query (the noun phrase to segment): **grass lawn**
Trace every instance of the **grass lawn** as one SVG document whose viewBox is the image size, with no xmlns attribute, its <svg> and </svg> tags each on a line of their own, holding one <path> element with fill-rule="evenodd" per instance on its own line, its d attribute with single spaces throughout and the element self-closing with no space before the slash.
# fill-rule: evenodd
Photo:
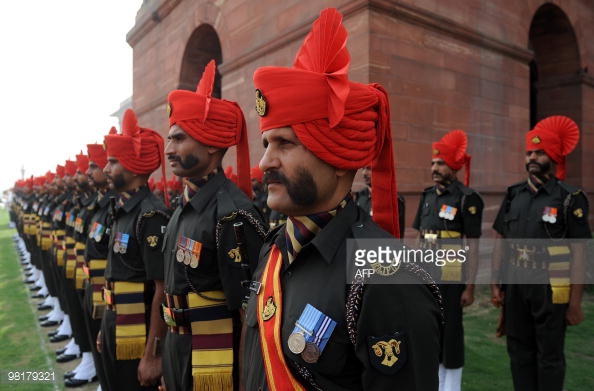
<svg viewBox="0 0 594 391">
<path fill-rule="evenodd" d="M 28 288 L 23 282 L 23 276 L 18 258 L 12 240 L 12 236 L 16 231 L 8 227 L 8 214 L 6 210 L 0 210 L 0 309 L 0 370 L 2 378 L 0 382 L 0 390 L 32 391 L 56 389 L 54 384 L 46 383 L 42 384 L 24 383 L 10 384 L 7 380 L 7 371 L 53 371 L 51 358 L 41 335 L 37 320 L 38 315 L 32 305 Z M 60 384 L 62 377 L 62 373 L 55 373 L 56 384 Z"/>
<path fill-rule="evenodd" d="M 487 286 L 480 286 L 475 304 L 466 310 L 464 317 L 466 351 L 466 362 L 463 374 L 463 383 L 462 390 L 467 391 L 503 391 L 513 390 L 505 341 L 505 337 L 501 338 L 495 338 L 495 327 L 499 312 L 489 304 L 490 294 Z M 567 369 L 564 389 L 568 391 L 577 391 L 594 390 L 594 297 L 591 293 L 584 296 L 583 307 L 585 315 L 585 321 L 578 326 L 568 327 L 566 335 L 566 353 Z"/>
</svg>

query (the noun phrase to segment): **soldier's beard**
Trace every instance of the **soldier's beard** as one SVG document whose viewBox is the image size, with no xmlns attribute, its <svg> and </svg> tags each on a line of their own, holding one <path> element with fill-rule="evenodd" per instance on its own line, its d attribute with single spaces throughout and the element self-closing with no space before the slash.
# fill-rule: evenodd
<svg viewBox="0 0 594 391">
<path fill-rule="evenodd" d="M 278 182 L 284 185 L 287 190 L 287 193 L 289 197 L 294 204 L 303 206 L 314 204 L 318 197 L 318 192 L 316 184 L 310 172 L 301 167 L 296 170 L 296 178 L 292 181 L 278 171 L 266 171 L 264 177 L 264 183 L 268 183 L 269 181 Z"/>
<path fill-rule="evenodd" d="M 526 164 L 525 166 L 528 173 L 534 175 L 539 178 L 545 180 L 550 178 L 552 173 L 552 166 L 551 162 L 540 163 L 533 161 Z M 529 166 L 534 165 L 539 168 L 535 170 Z"/>
<path fill-rule="evenodd" d="M 117 174 L 111 177 L 113 185 L 113 186 L 116 191 L 121 191 L 125 188 L 127 184 L 126 182 L 123 174 Z"/>
</svg>

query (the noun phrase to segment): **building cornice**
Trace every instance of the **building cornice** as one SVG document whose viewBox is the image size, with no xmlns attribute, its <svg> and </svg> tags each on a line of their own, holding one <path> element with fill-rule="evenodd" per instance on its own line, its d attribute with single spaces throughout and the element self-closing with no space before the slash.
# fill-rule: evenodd
<svg viewBox="0 0 594 391">
<path fill-rule="evenodd" d="M 133 47 L 170 13 L 177 5 L 181 3 L 181 0 L 161 0 L 156 4 L 147 6 L 147 10 L 141 10 L 139 17 L 138 17 L 134 26 L 126 35 L 126 39 L 129 45 Z"/>
</svg>

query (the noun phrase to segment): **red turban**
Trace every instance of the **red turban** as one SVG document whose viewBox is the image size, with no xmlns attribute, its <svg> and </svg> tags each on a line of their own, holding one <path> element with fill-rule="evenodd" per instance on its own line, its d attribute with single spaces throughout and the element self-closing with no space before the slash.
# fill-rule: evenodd
<svg viewBox="0 0 594 391">
<path fill-rule="evenodd" d="M 44 176 L 41 176 L 33 178 L 33 184 L 39 187 L 45 186 L 44 185 L 46 181 L 46 177 Z"/>
<path fill-rule="evenodd" d="M 261 131 L 287 126 L 291 126 L 299 140 L 318 158 L 335 167 L 342 169 L 353 170 L 371 165 L 373 194 L 372 203 L 373 219 L 387 231 L 399 238 L 397 195 L 388 97 L 386 91 L 378 84 L 363 84 L 349 81 L 347 75 L 350 62 L 350 56 L 346 47 L 347 32 L 342 23 L 342 16 L 336 9 L 330 8 L 322 11 L 298 52 L 292 68 L 278 67 L 261 67 L 254 72 L 254 83 L 256 87 L 256 110 L 261 117 L 260 123 Z"/>
<path fill-rule="evenodd" d="M 122 134 L 115 134 L 111 131 L 105 138 L 106 150 L 107 156 L 115 158 L 121 163 L 124 168 L 133 173 L 138 174 L 150 174 L 161 166 L 162 172 L 162 181 L 166 181 L 164 164 L 164 141 L 162 136 L 157 132 L 151 129 L 139 127 L 136 115 L 133 110 L 129 109 L 125 112 L 122 124 Z M 168 205 L 168 199 L 165 194 L 165 201 Z"/>
<path fill-rule="evenodd" d="M 50 171 L 46 171 L 48 172 L 45 175 L 45 179 L 46 183 L 51 183 L 53 182 L 56 175 Z"/>
<path fill-rule="evenodd" d="M 88 169 L 89 164 L 89 160 L 88 156 L 84 155 L 81 150 L 81 153 L 76 155 L 76 159 L 77 167 L 78 171 L 84 174 L 85 174 Z"/>
<path fill-rule="evenodd" d="M 176 90 L 169 93 L 168 98 L 169 123 L 170 127 L 176 124 L 182 128 L 187 134 L 204 145 L 220 148 L 226 148 L 237 145 L 237 169 L 239 180 L 239 186 L 250 198 L 252 193 L 249 175 L 250 168 L 247 129 L 243 112 L 237 103 L 212 97 L 216 68 L 215 63 L 212 59 L 207 65 L 198 84 L 196 92 L 184 90 Z"/>
<path fill-rule="evenodd" d="M 56 174 L 59 178 L 63 178 L 65 175 L 65 167 L 61 165 L 57 165 L 56 168 Z"/>
<path fill-rule="evenodd" d="M 557 115 L 548 117 L 538 122 L 534 129 L 526 133 L 526 151 L 542 150 L 557 164 L 556 177 L 562 180 L 566 177 L 565 157 L 574 150 L 579 141 L 579 129 L 576 123 L 566 116 Z"/>
<path fill-rule="evenodd" d="M 107 163 L 107 156 L 106 151 L 104 145 L 100 144 L 87 144 L 87 149 L 89 161 L 95 163 L 99 168 L 103 169 Z M 115 129 L 116 128 L 112 127 L 114 135 L 116 133 Z"/>
<path fill-rule="evenodd" d="M 70 176 L 74 176 L 76 173 L 77 169 L 77 165 L 75 161 L 70 160 L 66 160 L 65 165 L 65 173 Z"/>
<path fill-rule="evenodd" d="M 452 131 L 443 136 L 441 140 L 432 144 L 432 154 L 433 158 L 441 158 L 452 170 L 457 171 L 464 167 L 465 167 L 465 175 L 464 184 L 469 187 L 470 177 L 470 166 L 471 156 L 466 153 L 468 141 L 466 133 L 461 130 L 452 130 Z"/>
</svg>

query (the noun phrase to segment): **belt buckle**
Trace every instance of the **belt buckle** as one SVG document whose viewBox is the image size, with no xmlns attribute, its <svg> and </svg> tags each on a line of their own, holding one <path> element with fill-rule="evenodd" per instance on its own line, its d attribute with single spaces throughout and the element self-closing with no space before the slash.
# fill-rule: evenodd
<svg viewBox="0 0 594 391">
<path fill-rule="evenodd" d="M 171 327 L 176 327 L 177 325 L 176 321 L 175 320 L 172 315 L 172 311 L 171 308 L 163 306 L 162 304 L 162 308 L 163 318 L 166 324 Z"/>
<path fill-rule="evenodd" d="M 430 244 L 435 244 L 438 238 L 438 234 L 436 233 L 427 233 L 422 237 Z"/>
</svg>

